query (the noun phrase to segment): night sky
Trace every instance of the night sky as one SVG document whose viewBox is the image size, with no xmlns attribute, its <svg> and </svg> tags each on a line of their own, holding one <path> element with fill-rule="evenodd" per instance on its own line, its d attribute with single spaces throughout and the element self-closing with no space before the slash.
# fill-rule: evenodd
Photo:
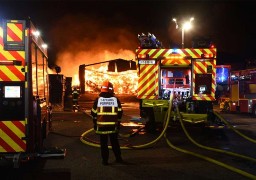
<svg viewBox="0 0 256 180">
<path fill-rule="evenodd" d="M 116 52 L 121 50 L 119 49 L 134 51 L 138 45 L 137 36 L 140 33 L 153 33 L 163 44 L 165 48 L 169 48 L 172 44 L 181 45 L 181 31 L 174 28 L 176 24 L 170 20 L 175 17 L 179 22 L 194 16 L 193 29 L 185 33 L 185 47 L 191 47 L 191 40 L 193 36 L 210 36 L 215 43 L 219 53 L 219 64 L 240 62 L 250 58 L 256 58 L 256 14 L 255 10 L 256 4 L 252 1 L 157 1 L 135 1 L 129 0 L 123 1 L 119 0 L 113 1 L 108 0 L 102 1 L 73 1 L 69 0 L 59 1 L 49 1 L 45 0 L 29 1 L 7 0 L 9 1 L 0 1 L 0 18 L 15 19 L 21 19 L 30 17 L 37 28 L 41 30 L 42 36 L 49 45 L 49 57 L 51 65 L 55 64 L 61 53 L 66 52 L 70 52 L 69 56 L 75 55 L 82 52 L 89 52 L 92 54 L 96 51 L 102 51 Z M 92 62 L 94 57 L 90 55 L 88 61 Z"/>
</svg>

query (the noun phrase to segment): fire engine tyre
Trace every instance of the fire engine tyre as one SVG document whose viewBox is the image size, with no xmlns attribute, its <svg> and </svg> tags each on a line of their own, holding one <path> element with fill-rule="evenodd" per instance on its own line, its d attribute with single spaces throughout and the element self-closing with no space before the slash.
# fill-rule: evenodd
<svg viewBox="0 0 256 180">
<path fill-rule="evenodd" d="M 256 104 L 255 104 L 252 109 L 252 117 L 256 118 Z"/>
</svg>

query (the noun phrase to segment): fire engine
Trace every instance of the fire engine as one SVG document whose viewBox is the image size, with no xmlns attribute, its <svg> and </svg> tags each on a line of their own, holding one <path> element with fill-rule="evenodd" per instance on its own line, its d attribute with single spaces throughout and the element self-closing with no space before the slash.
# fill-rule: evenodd
<svg viewBox="0 0 256 180">
<path fill-rule="evenodd" d="M 168 104 L 170 93 L 174 94 L 174 101 L 179 108 L 180 113 L 184 119 L 183 120 L 193 123 L 205 122 L 210 124 L 210 121 L 214 121 L 213 114 L 213 103 L 215 100 L 216 78 L 216 55 L 217 51 L 215 47 L 199 48 L 169 49 L 162 48 L 158 40 L 152 38 L 151 33 L 147 39 L 145 33 L 137 36 L 141 45 L 136 50 L 136 59 L 139 79 L 138 80 L 138 94 L 137 96 L 140 100 L 140 115 L 148 120 L 146 126 L 149 130 L 154 130 L 156 122 L 162 122 L 164 118 Z M 174 121 L 179 117 L 174 108 L 171 115 Z"/>
<path fill-rule="evenodd" d="M 231 80 L 230 99 L 226 100 L 227 103 L 228 101 L 228 110 L 232 112 L 251 113 L 255 118 L 256 116 L 256 69 L 252 67 L 252 69 L 239 70 L 235 71 L 231 71 Z"/>
<path fill-rule="evenodd" d="M 51 124 L 51 109 L 49 104 L 47 71 L 48 65 L 47 49 L 37 30 L 30 20 L 2 20 L 0 28 L 0 160 L 12 160 L 15 167 L 18 167 L 21 161 L 31 159 L 35 157 L 43 157 L 45 152 L 43 143 L 49 131 Z M 63 155 L 64 151 L 60 153 Z"/>
</svg>

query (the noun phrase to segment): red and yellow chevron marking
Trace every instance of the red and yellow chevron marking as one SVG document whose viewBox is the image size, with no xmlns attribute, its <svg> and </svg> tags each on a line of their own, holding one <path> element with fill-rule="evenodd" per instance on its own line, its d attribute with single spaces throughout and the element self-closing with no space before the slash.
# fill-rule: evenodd
<svg viewBox="0 0 256 180">
<path fill-rule="evenodd" d="M 216 57 L 216 53 L 217 53 L 215 48 L 211 49 L 207 48 L 208 49 L 136 49 L 136 54 L 138 58 L 141 54 L 147 59 L 157 59 L 161 60 L 161 65 L 187 65 L 191 64 L 191 58 L 201 58 L 202 53 L 206 57 L 204 58 Z M 157 69 L 158 69 L 157 65 L 140 65 L 140 73 L 138 89 L 138 98 L 143 99 L 154 99 L 158 97 L 153 94 L 158 94 L 158 74 Z M 207 65 L 211 64 L 214 68 L 212 74 L 212 89 L 210 95 L 199 95 L 195 94 L 194 99 L 199 100 L 206 100 L 211 101 L 215 100 L 215 89 L 216 63 L 215 59 L 212 65 L 210 61 L 209 62 L 196 64 L 198 66 L 194 69 L 194 73 L 207 73 Z M 195 82 L 193 82 L 193 87 L 195 88 Z M 188 56 L 190 58 L 184 58 Z M 192 78 L 195 79 L 195 77 Z"/>
<path fill-rule="evenodd" d="M 20 70 L 24 67 L 20 66 L 8 66 L 0 65 L 0 81 L 24 81 L 25 79 L 25 73 Z"/>
<path fill-rule="evenodd" d="M 18 23 L 13 21 L 14 22 L 8 23 L 7 24 L 7 41 L 11 41 L 18 42 L 23 40 L 22 37 L 23 34 L 22 33 L 23 28 L 24 28 L 22 23 Z"/>
<path fill-rule="evenodd" d="M 22 69 L 25 64 L 25 51 L 6 51 L 4 50 L 3 39 L 3 30 L 1 26 L 0 28 L 0 81 L 24 81 L 25 79 L 25 72 L 22 72 Z M 15 60 L 21 61 L 23 66 L 7 65 L 1 65 L 1 61 L 4 62 L 8 61 L 12 61 Z M 14 28 L 14 32 L 19 30 L 20 29 L 18 28 Z M 14 27 L 9 27 L 9 28 L 13 28 Z"/>
<path fill-rule="evenodd" d="M 187 65 L 191 64 L 191 60 L 177 59 L 166 59 L 162 61 L 162 65 Z"/>
<path fill-rule="evenodd" d="M 209 94 L 194 94 L 192 98 L 194 99 L 192 100 L 200 100 L 213 101 L 215 100 L 215 96 L 216 80 L 215 81 L 216 75 L 216 60 L 211 60 L 213 61 L 207 61 L 199 62 L 201 61 L 194 62 L 193 82 L 193 92 L 195 92 L 195 74 L 206 74 L 207 72 L 207 66 L 211 65 L 213 67 L 212 71 L 211 75 L 212 74 L 211 92 L 210 96 Z"/>
<path fill-rule="evenodd" d="M 168 58 L 168 59 L 173 57 L 178 59 L 179 58 L 183 58 L 187 56 L 191 56 L 193 58 L 201 58 L 202 53 L 203 54 L 208 56 L 209 57 L 215 57 L 216 55 L 216 49 L 214 48 L 210 49 L 208 48 L 206 49 L 136 49 L 136 54 L 143 54 L 148 55 L 148 58 L 153 59 L 160 58 L 158 57 L 164 58 Z"/>
<path fill-rule="evenodd" d="M 157 98 L 158 92 L 158 65 L 140 65 L 140 72 L 138 86 L 138 98 L 141 99 L 153 99 Z"/>
<path fill-rule="evenodd" d="M 25 137 L 25 121 L 0 121 L 0 152 L 25 152 L 26 150 L 26 141 L 21 139 L 23 138 L 21 137 Z"/>
</svg>

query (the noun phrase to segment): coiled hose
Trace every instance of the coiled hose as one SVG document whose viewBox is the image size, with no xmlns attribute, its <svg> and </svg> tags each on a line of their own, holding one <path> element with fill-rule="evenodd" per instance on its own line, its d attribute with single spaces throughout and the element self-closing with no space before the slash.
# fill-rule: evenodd
<svg viewBox="0 0 256 180">
<path fill-rule="evenodd" d="M 230 170 L 243 176 L 252 179 L 256 179 L 256 176 L 242 170 L 226 164 L 209 157 L 193 152 L 174 146 L 167 137 L 166 134 L 167 128 L 169 124 L 171 111 L 172 107 L 173 94 L 171 94 L 169 103 L 168 110 L 165 116 L 165 122 L 163 130 L 159 136 L 154 140 L 148 143 L 140 145 L 134 146 L 122 146 L 121 149 L 141 149 L 151 147 L 164 136 L 168 145 L 172 148 L 178 151 L 194 156 L 212 163 Z M 86 137 L 86 135 L 95 130 L 92 128 L 81 135 L 80 139 L 82 143 L 95 147 L 100 147 L 100 145 L 96 143 L 91 142 L 84 140 Z M 227 154 L 235 156 L 244 158 L 250 160 L 255 161 L 255 159 L 241 155 L 237 155 L 236 153 L 228 152 L 224 152 Z M 214 148 L 208 147 L 201 145 L 197 143 L 192 139 L 190 140 L 192 140 L 197 144 L 202 147 L 204 147 L 207 149 L 216 149 Z M 181 121 L 181 125 L 184 126 L 184 125 L 181 118 L 182 118 L 179 112 L 178 113 Z M 216 152 L 223 151 L 218 149 L 217 149 Z M 108 147 L 111 148 L 111 146 Z"/>
<path fill-rule="evenodd" d="M 140 145 L 132 146 L 134 145 L 126 146 L 122 146 L 119 148 L 124 149 L 140 149 L 147 148 L 151 147 L 162 138 L 167 130 L 170 119 L 170 117 L 167 117 L 167 113 L 165 116 L 165 120 L 164 127 L 160 135 L 154 140 L 148 143 Z M 100 145 L 96 143 L 95 143 L 85 140 L 86 138 L 87 140 L 86 135 L 95 130 L 93 128 L 85 132 L 81 135 L 80 140 L 81 142 L 90 146 L 96 147 L 100 147 Z M 170 95 L 170 97 L 168 111 L 171 111 L 172 105 L 173 95 Z M 112 147 L 112 146 L 108 146 L 110 150 Z"/>
</svg>

